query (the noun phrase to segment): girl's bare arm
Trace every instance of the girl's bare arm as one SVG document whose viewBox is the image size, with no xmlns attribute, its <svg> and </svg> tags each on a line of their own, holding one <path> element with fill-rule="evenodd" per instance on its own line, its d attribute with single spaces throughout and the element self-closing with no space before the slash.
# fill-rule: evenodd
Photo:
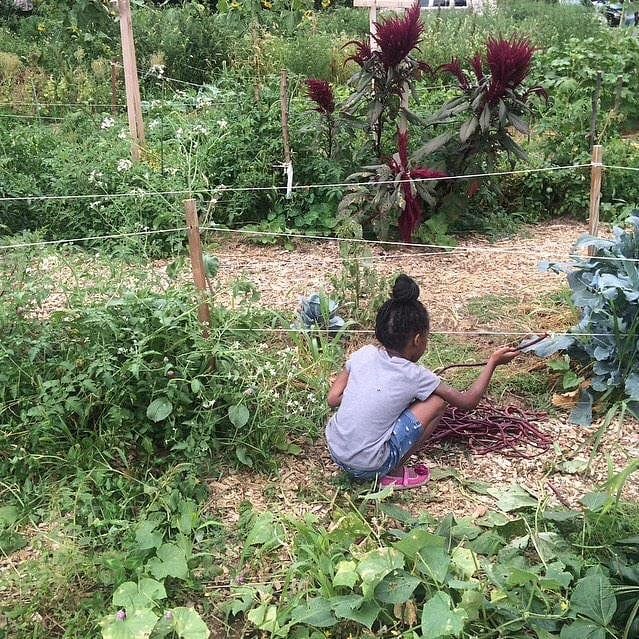
<svg viewBox="0 0 639 639">
<path fill-rule="evenodd" d="M 467 410 L 475 408 L 485 393 L 495 369 L 498 365 L 508 363 L 520 353 L 516 349 L 509 347 L 505 347 L 495 351 L 488 361 L 477 379 L 467 391 L 460 391 L 452 387 L 445 383 L 441 383 L 435 392 L 436 395 L 447 401 L 450 405 Z"/>
<path fill-rule="evenodd" d="M 346 369 L 343 369 L 334 380 L 328 393 L 327 400 L 330 407 L 335 408 L 341 404 L 342 397 L 348 381 L 349 373 Z"/>
</svg>

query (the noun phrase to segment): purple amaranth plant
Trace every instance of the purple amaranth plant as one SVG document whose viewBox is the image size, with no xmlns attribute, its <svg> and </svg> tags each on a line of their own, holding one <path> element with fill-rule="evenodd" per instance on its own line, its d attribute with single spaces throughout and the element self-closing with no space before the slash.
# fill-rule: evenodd
<svg viewBox="0 0 639 639">
<path fill-rule="evenodd" d="M 378 226 L 377 230 L 382 239 L 386 237 L 390 219 L 394 214 L 398 214 L 398 228 L 402 241 L 411 242 L 414 234 L 424 220 L 424 202 L 433 207 L 436 201 L 433 193 L 438 179 L 447 176 L 443 172 L 427 167 L 419 166 L 419 151 L 413 157 L 409 157 L 409 132 L 401 132 L 397 138 L 397 152 L 383 163 L 350 177 L 358 182 L 349 187 L 349 192 L 340 203 L 338 210 L 341 216 L 368 222 Z"/>
<path fill-rule="evenodd" d="M 418 47 L 424 31 L 424 27 L 421 21 L 421 10 L 418 2 L 406 11 L 403 17 L 391 18 L 375 24 L 376 32 L 373 37 L 379 48 L 379 56 L 386 69 L 397 66 Z"/>
<path fill-rule="evenodd" d="M 345 63 L 349 61 L 353 61 L 361 67 L 363 67 L 368 60 L 372 57 L 372 51 L 368 42 L 364 41 L 358 41 L 354 40 L 348 42 L 345 46 L 355 45 L 356 49 L 356 52 L 345 59 Z"/>
<path fill-rule="evenodd" d="M 328 157 L 333 156 L 333 143 L 336 133 L 335 129 L 336 125 L 334 114 L 336 110 L 335 97 L 331 85 L 326 81 L 312 78 L 306 79 L 307 94 L 308 98 L 315 103 L 316 107 L 315 109 L 322 117 L 324 121 L 327 144 L 326 152 Z"/>
<path fill-rule="evenodd" d="M 401 240 L 410 244 L 413 234 L 424 220 L 423 203 L 422 198 L 431 201 L 432 196 L 430 192 L 432 188 L 433 180 L 447 176 L 443 172 L 426 167 L 412 167 L 408 153 L 409 137 L 408 132 L 398 133 L 398 153 L 387 163 L 396 179 L 400 181 L 404 202 L 404 206 L 399 218 L 398 224 Z"/>
<path fill-rule="evenodd" d="M 335 103 L 333 91 L 330 85 L 327 81 L 310 78 L 306 80 L 307 92 L 308 97 L 317 105 L 316 111 L 325 116 L 332 115 L 335 110 Z"/>
<path fill-rule="evenodd" d="M 389 18 L 375 23 L 376 32 L 373 36 L 374 48 L 364 41 L 351 41 L 344 46 L 355 46 L 355 52 L 347 59 L 355 62 L 360 68 L 349 80 L 349 84 L 354 87 L 354 94 L 343 104 L 343 110 L 346 116 L 352 119 L 357 117 L 357 112 L 363 102 L 367 104 L 366 116 L 368 129 L 372 134 L 377 158 L 381 162 L 385 154 L 382 146 L 384 129 L 386 125 L 397 127 L 399 118 L 409 116 L 407 108 L 401 101 L 402 96 L 413 94 L 416 81 L 422 77 L 424 71 L 432 72 L 431 68 L 425 63 L 416 59 L 415 54 L 419 47 L 424 31 L 419 4 L 417 2 L 401 16 Z"/>
<path fill-rule="evenodd" d="M 491 75 L 491 80 L 488 95 L 489 104 L 495 104 L 505 96 L 507 90 L 513 91 L 520 86 L 530 72 L 533 55 L 536 49 L 527 39 L 514 37 L 509 40 L 488 38 L 486 59 Z"/>
<path fill-rule="evenodd" d="M 541 86 L 526 90 L 523 85 L 530 72 L 536 49 L 527 38 L 513 37 L 509 39 L 490 37 L 487 42 L 485 55 L 478 53 L 468 62 L 475 76 L 474 80 L 465 72 L 459 59 L 454 57 L 450 63 L 442 65 L 438 69 L 455 77 L 464 95 L 447 104 L 436 117 L 438 122 L 448 121 L 466 111 L 469 117 L 460 128 L 460 138 L 464 147 L 460 154 L 460 163 L 453 169 L 457 172 L 465 171 L 468 158 L 484 151 L 494 158 L 500 150 L 505 150 L 510 154 L 524 159 L 526 155 L 516 142 L 509 135 L 507 130 L 510 125 L 523 134 L 528 134 L 528 125 L 521 116 L 529 110 L 526 103 L 530 94 L 538 94 L 547 99 L 547 94 Z"/>
</svg>

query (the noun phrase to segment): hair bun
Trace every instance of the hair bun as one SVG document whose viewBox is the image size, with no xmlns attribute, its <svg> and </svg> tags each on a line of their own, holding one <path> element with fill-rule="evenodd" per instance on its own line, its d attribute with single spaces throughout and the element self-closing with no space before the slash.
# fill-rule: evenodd
<svg viewBox="0 0 639 639">
<path fill-rule="evenodd" d="M 415 301 L 419 298 L 420 289 L 417 283 L 411 278 L 403 274 L 397 277 L 393 286 L 392 293 L 392 299 L 397 302 L 402 303 L 409 303 Z"/>
</svg>

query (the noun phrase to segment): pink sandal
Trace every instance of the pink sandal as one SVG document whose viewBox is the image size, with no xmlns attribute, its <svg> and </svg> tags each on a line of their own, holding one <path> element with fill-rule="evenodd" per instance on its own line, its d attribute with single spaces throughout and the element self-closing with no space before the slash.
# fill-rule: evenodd
<svg viewBox="0 0 639 639">
<path fill-rule="evenodd" d="M 384 476 L 379 483 L 382 488 L 388 487 L 392 487 L 396 490 L 403 490 L 420 487 L 429 481 L 431 473 L 429 468 L 422 464 L 418 464 L 413 467 L 404 466 L 403 471 L 403 477 Z M 412 467 L 414 475 L 411 476 L 410 471 Z"/>
</svg>

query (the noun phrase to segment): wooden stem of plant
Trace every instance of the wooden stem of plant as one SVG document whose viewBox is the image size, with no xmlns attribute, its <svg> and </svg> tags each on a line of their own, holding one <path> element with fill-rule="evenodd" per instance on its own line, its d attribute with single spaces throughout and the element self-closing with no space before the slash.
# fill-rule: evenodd
<svg viewBox="0 0 639 639">
<path fill-rule="evenodd" d="M 599 214 L 601 194 L 602 170 L 602 145 L 594 145 L 592 150 L 591 171 L 590 210 L 589 208 L 589 233 L 593 236 L 597 236 L 599 223 Z M 593 247 L 589 247 L 588 254 L 592 256 L 597 250 Z"/>
<path fill-rule="evenodd" d="M 186 199 L 184 204 L 189 246 L 189 252 L 194 283 L 202 300 L 198 307 L 198 318 L 203 328 L 203 333 L 204 337 L 208 337 L 210 333 L 211 318 L 209 305 L 205 300 L 207 293 L 207 284 L 201 242 L 201 238 L 196 203 L 195 199 Z"/>
<path fill-rule="evenodd" d="M 117 64 L 117 60 L 113 59 L 111 63 L 111 111 L 113 116 L 117 116 L 118 112 L 117 104 L 118 100 L 118 84 L 119 68 Z"/>
<path fill-rule="evenodd" d="M 145 144 L 145 138 L 141 104 L 134 39 L 133 34 L 131 12 L 129 0 L 118 0 L 120 19 L 120 29 L 126 93 L 128 119 L 132 142 L 131 152 L 133 161 L 139 161 Z"/>
<path fill-rule="evenodd" d="M 598 140 L 597 135 L 597 121 L 598 117 L 602 84 L 602 71 L 597 73 L 595 88 L 593 92 L 590 132 L 590 143 L 591 147 L 596 144 Z"/>
</svg>

